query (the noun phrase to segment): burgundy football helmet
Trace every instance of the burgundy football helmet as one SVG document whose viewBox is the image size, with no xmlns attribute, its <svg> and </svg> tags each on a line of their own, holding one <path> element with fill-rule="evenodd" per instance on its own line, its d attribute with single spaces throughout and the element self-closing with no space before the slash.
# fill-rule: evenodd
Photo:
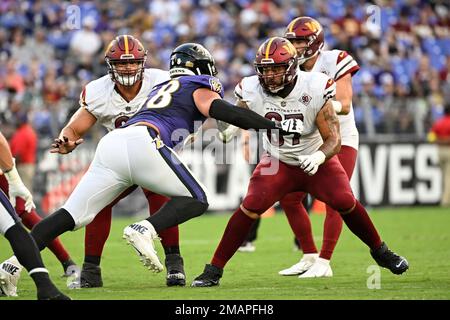
<svg viewBox="0 0 450 320">
<path fill-rule="evenodd" d="M 261 86 L 270 93 L 276 93 L 295 80 L 297 74 L 298 64 L 297 53 L 295 48 L 289 40 L 279 37 L 272 37 L 265 41 L 259 48 L 257 52 L 254 64 Z"/>
<path fill-rule="evenodd" d="M 284 37 L 292 41 L 295 40 L 301 40 L 306 41 L 307 45 L 302 54 L 298 52 L 299 56 L 299 64 L 302 65 L 306 61 L 314 56 L 323 48 L 324 44 L 324 32 L 322 27 L 318 21 L 310 17 L 299 17 L 291 21 L 285 30 Z"/>
<path fill-rule="evenodd" d="M 105 53 L 105 60 L 107 64 L 111 78 L 115 82 L 125 86 L 131 86 L 143 79 L 144 68 L 147 56 L 147 52 L 139 40 L 130 35 L 120 35 L 110 42 Z M 138 69 L 132 69 L 123 67 L 129 63 L 136 63 Z"/>
</svg>

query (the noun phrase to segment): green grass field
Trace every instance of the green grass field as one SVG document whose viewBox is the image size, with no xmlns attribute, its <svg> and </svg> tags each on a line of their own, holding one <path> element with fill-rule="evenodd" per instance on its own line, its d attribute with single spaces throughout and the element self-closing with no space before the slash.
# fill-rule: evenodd
<svg viewBox="0 0 450 320">
<path fill-rule="evenodd" d="M 371 274 L 367 273 L 368 267 L 375 264 L 365 246 L 345 226 L 333 257 L 332 264 L 334 274 L 333 278 L 305 279 L 278 276 L 278 271 L 299 261 L 300 253 L 293 251 L 293 237 L 283 213 L 262 221 L 255 253 L 237 253 L 226 267 L 220 286 L 212 288 L 169 288 L 165 286 L 165 273 L 153 274 L 143 267 L 133 249 L 121 239 L 122 231 L 126 225 L 140 219 L 114 219 L 111 233 L 103 254 L 102 265 L 104 288 L 95 289 L 67 290 L 65 278 L 61 278 L 62 268 L 54 256 L 46 250 L 42 255 L 56 285 L 75 300 L 126 299 L 152 299 L 165 300 L 214 299 L 233 300 L 246 299 L 265 300 L 320 299 L 450 299 L 450 210 L 427 207 L 370 210 L 371 216 L 382 237 L 393 250 L 406 257 L 410 263 L 410 270 L 402 276 L 394 276 L 386 269 L 381 270 L 381 289 L 368 289 L 367 282 Z M 181 248 L 185 261 L 188 284 L 203 270 L 204 264 L 209 262 L 229 218 L 228 214 L 212 214 L 192 220 L 180 226 Z M 82 264 L 84 245 L 84 230 L 63 235 L 62 239 L 76 262 Z M 19 297 L 1 299 L 35 299 L 35 289 L 30 277 L 23 271 L 19 286 Z M 324 216 L 312 215 L 312 220 L 316 243 L 320 247 Z M 2 261 L 12 253 L 6 239 L 0 238 L 0 257 Z M 161 247 L 158 254 L 163 259 Z"/>
</svg>

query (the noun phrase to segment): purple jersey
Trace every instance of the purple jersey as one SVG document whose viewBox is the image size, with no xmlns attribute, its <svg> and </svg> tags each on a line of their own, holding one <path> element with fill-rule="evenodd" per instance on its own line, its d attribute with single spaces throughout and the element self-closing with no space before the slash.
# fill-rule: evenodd
<svg viewBox="0 0 450 320">
<path fill-rule="evenodd" d="M 206 75 L 197 75 L 193 76 L 184 76 L 161 83 L 154 87 L 140 111 L 133 116 L 122 127 L 126 127 L 136 123 L 143 122 L 151 124 L 159 129 L 161 140 L 168 146 L 172 148 L 182 141 L 188 134 L 192 133 L 198 128 L 193 125 L 196 122 L 204 123 L 206 117 L 200 113 L 196 106 L 192 95 L 194 91 L 200 88 L 207 88 L 218 93 L 223 99 L 223 91 L 221 83 L 217 78 Z"/>
</svg>

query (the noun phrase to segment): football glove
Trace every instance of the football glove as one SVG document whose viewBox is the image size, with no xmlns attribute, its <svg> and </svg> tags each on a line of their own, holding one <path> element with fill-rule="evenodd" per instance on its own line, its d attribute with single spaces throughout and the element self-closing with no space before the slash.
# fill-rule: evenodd
<svg viewBox="0 0 450 320">
<path fill-rule="evenodd" d="M 12 169 L 4 174 L 8 182 L 9 188 L 9 192 L 10 202 L 14 208 L 16 204 L 16 197 L 19 197 L 25 200 L 25 211 L 29 212 L 36 207 L 33 201 L 33 196 L 23 183 L 19 175 L 15 166 L 15 164 Z"/>
<path fill-rule="evenodd" d="M 227 143 L 232 140 L 232 139 L 236 133 L 239 129 L 238 127 L 234 126 L 222 121 L 218 120 L 217 119 L 217 124 L 219 131 L 218 136 L 220 140 L 224 143 Z"/>
<path fill-rule="evenodd" d="M 326 157 L 324 153 L 321 151 L 316 151 L 316 152 L 310 155 L 301 155 L 298 157 L 300 165 L 300 168 L 304 170 L 307 174 L 311 176 L 315 174 L 317 172 L 320 165 L 325 162 Z"/>
<path fill-rule="evenodd" d="M 280 125 L 283 132 L 284 130 L 284 134 L 302 134 L 304 129 L 303 121 L 299 119 L 287 119 L 289 120 L 284 120 L 280 122 Z"/>
</svg>

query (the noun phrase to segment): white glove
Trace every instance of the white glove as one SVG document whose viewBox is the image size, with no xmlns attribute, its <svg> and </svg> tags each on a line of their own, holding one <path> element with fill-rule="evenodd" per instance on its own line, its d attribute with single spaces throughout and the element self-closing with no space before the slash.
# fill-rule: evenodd
<svg viewBox="0 0 450 320">
<path fill-rule="evenodd" d="M 315 174 L 317 172 L 320 165 L 325 162 L 326 157 L 324 153 L 321 151 L 316 151 L 316 152 L 310 155 L 301 155 L 298 157 L 300 165 L 300 168 L 304 170 L 307 174 L 311 176 Z"/>
<path fill-rule="evenodd" d="M 15 166 L 12 169 L 4 174 L 8 182 L 9 188 L 9 192 L 10 202 L 14 208 L 16 204 L 16 197 L 24 198 L 25 202 L 25 211 L 29 212 L 36 207 L 33 201 L 33 196 L 23 183 L 19 175 Z"/>
<path fill-rule="evenodd" d="M 281 128 L 282 130 L 288 133 L 295 134 L 295 133 L 302 134 L 304 129 L 303 121 L 299 119 L 287 119 L 289 120 L 284 120 L 280 122 Z"/>
<path fill-rule="evenodd" d="M 239 129 L 238 127 L 231 125 L 229 125 L 224 131 L 219 130 L 218 135 L 219 139 L 224 143 L 227 143 L 232 140 L 236 133 Z"/>
</svg>

